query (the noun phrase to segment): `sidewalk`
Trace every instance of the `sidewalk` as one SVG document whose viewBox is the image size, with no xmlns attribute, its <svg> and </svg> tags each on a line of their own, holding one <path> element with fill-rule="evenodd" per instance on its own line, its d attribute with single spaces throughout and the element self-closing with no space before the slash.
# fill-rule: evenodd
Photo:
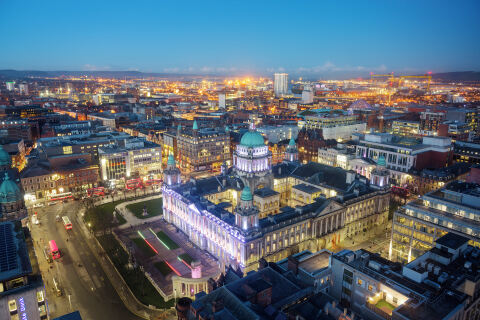
<svg viewBox="0 0 480 320">
<path fill-rule="evenodd" d="M 131 211 L 126 208 L 127 205 L 139 202 L 162 198 L 161 194 L 155 195 L 148 197 L 124 202 L 118 205 L 114 208 L 119 211 L 127 222 L 118 227 L 119 229 L 123 229 L 142 224 L 145 224 L 154 221 L 159 220 L 162 216 L 156 216 L 144 219 L 140 219 L 134 215 Z"/>
<path fill-rule="evenodd" d="M 106 253 L 101 246 L 98 241 L 88 230 L 81 219 L 76 218 L 78 225 L 80 225 L 87 244 L 95 256 L 114 288 L 126 307 L 134 314 L 144 319 L 174 319 L 176 318 L 173 310 L 169 309 L 162 310 L 146 306 L 138 301 L 124 281 L 122 277 L 118 272 Z"/>
</svg>

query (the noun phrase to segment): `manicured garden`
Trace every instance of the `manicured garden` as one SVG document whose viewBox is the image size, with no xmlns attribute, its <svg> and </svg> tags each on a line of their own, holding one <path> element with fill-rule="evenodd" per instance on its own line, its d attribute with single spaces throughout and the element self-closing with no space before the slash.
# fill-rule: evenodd
<svg viewBox="0 0 480 320">
<path fill-rule="evenodd" d="M 138 218 L 140 219 L 144 219 L 160 215 L 163 213 L 163 205 L 162 198 L 157 198 L 159 199 L 154 199 L 135 203 L 129 204 L 125 207 L 129 210 Z M 147 216 L 143 216 L 143 211 L 145 207 L 147 211 Z"/>
<path fill-rule="evenodd" d="M 160 231 L 156 233 L 156 234 L 159 239 L 169 250 L 173 250 L 179 248 L 179 246 L 165 233 L 162 231 Z"/>
<path fill-rule="evenodd" d="M 133 238 L 132 240 L 135 244 L 147 258 L 153 257 L 156 254 L 152 249 L 143 239 L 139 238 Z"/>
<path fill-rule="evenodd" d="M 171 268 L 163 261 L 155 263 L 154 262 L 154 266 L 164 277 L 166 276 L 172 272 Z"/>
<path fill-rule="evenodd" d="M 191 264 L 193 260 L 193 258 L 186 253 L 182 253 L 184 254 L 180 254 L 178 257 L 179 260 L 182 260 L 189 265 L 191 265 Z"/>
<path fill-rule="evenodd" d="M 114 211 L 116 206 L 125 201 L 126 200 L 120 200 L 113 202 L 107 203 L 94 207 L 89 208 L 86 212 L 84 217 L 85 221 L 93 231 L 98 231 L 106 229 L 115 226 L 113 223 L 113 217 Z M 123 217 L 116 214 L 118 225 L 124 224 L 126 221 Z"/>
<path fill-rule="evenodd" d="M 171 308 L 174 304 L 174 299 L 165 302 L 161 295 L 155 289 L 139 268 L 134 269 L 130 269 L 127 267 L 128 263 L 128 254 L 121 246 L 112 234 L 106 234 L 98 237 L 99 241 L 111 260 L 134 294 L 139 301 L 146 305 L 152 305 L 161 308 Z"/>
</svg>

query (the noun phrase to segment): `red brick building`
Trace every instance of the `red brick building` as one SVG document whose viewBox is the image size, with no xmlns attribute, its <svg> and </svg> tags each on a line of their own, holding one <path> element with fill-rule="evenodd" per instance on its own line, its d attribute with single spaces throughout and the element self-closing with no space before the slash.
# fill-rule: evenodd
<svg viewBox="0 0 480 320">
<path fill-rule="evenodd" d="M 332 146 L 336 146 L 337 142 L 334 140 L 324 140 L 322 130 L 320 129 L 309 129 L 303 128 L 299 131 L 297 139 L 297 146 L 299 155 L 299 159 L 300 163 L 317 162 L 318 158 L 318 149 L 327 147 Z"/>
</svg>

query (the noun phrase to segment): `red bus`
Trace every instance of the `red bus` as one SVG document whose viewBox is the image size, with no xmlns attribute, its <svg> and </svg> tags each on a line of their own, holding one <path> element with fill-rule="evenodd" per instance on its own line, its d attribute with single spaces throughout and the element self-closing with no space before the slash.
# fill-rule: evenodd
<svg viewBox="0 0 480 320">
<path fill-rule="evenodd" d="M 50 240 L 49 243 L 50 253 L 52 257 L 53 260 L 58 259 L 61 257 L 60 254 L 60 252 L 57 246 L 55 241 L 54 240 Z"/>
<path fill-rule="evenodd" d="M 66 230 L 71 230 L 72 228 L 72 224 L 69 219 L 68 216 L 63 216 L 62 218 L 64 226 Z"/>
<path fill-rule="evenodd" d="M 64 200 L 73 199 L 73 196 L 71 192 L 66 192 L 68 193 L 61 193 L 56 195 L 52 195 L 50 198 L 50 201 L 59 201 Z"/>
<path fill-rule="evenodd" d="M 131 190 L 139 188 L 143 188 L 143 186 L 142 179 L 140 178 L 136 179 L 127 180 L 125 184 L 127 190 Z"/>
<path fill-rule="evenodd" d="M 106 192 L 104 187 L 95 187 L 97 188 L 92 188 L 87 190 L 87 194 L 89 197 L 94 196 L 105 196 Z"/>
<path fill-rule="evenodd" d="M 162 183 L 162 179 L 149 179 L 151 180 L 146 180 L 145 182 L 145 186 L 157 185 Z"/>
</svg>

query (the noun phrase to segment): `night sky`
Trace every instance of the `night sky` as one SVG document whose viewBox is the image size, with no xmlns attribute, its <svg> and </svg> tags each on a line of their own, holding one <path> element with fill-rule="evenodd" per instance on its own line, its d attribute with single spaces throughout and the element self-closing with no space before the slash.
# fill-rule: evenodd
<svg viewBox="0 0 480 320">
<path fill-rule="evenodd" d="M 0 0 L 0 69 L 34 70 L 138 70 L 148 72 L 245 74 L 270 74 L 275 71 L 286 71 L 293 74 L 317 75 L 326 76 L 336 74 L 367 74 L 371 72 L 402 72 L 406 73 L 480 70 L 480 1 L 406 1 L 301 1 L 160 1 L 87 1 L 29 1 Z"/>
</svg>

